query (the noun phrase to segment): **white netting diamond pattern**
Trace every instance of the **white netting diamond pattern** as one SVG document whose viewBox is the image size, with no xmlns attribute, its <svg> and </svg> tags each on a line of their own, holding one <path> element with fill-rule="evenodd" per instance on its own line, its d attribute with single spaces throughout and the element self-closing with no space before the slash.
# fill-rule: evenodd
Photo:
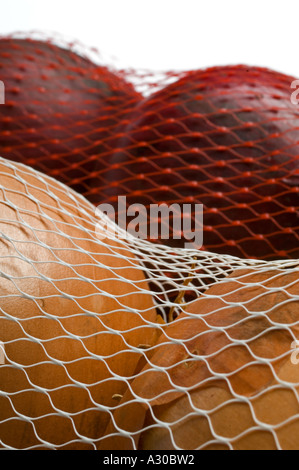
<svg viewBox="0 0 299 470">
<path fill-rule="evenodd" d="M 163 449 L 240 448 L 298 448 L 298 391 L 299 379 L 298 366 L 290 359 L 298 334 L 299 289 L 297 261 L 263 262 L 151 244 L 128 235 L 121 237 L 121 229 L 110 224 L 106 230 L 99 228 L 94 206 L 58 182 L 24 166 L 0 159 L 0 339 L 4 356 L 0 370 L 0 440 L 2 448 Z"/>
</svg>

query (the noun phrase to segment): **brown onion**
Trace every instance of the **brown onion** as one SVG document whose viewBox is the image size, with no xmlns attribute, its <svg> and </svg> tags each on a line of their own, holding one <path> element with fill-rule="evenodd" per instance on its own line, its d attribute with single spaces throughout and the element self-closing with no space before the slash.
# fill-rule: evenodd
<svg viewBox="0 0 299 470">
<path fill-rule="evenodd" d="M 5 364 L 0 367 L 0 433 L 1 447 L 24 448 L 95 448 L 110 417 L 110 412 L 127 389 L 127 379 L 133 375 L 145 345 L 155 343 L 158 331 L 153 324 L 156 320 L 156 312 L 143 274 L 134 256 L 118 242 L 111 239 L 99 240 L 95 228 L 94 207 L 83 198 L 59 183 L 22 165 L 0 159 L 0 337 L 5 349 Z"/>
</svg>

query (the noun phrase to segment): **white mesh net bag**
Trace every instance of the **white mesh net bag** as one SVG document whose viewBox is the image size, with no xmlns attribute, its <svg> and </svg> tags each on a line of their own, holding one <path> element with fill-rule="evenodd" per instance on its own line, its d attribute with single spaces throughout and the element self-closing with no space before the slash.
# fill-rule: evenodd
<svg viewBox="0 0 299 470">
<path fill-rule="evenodd" d="M 37 167 L 84 193 L 86 199 L 65 185 L 27 166 L 0 158 L 0 449 L 175 450 L 214 449 L 299 449 L 299 318 L 298 245 L 298 110 L 289 104 L 291 78 L 264 69 L 240 67 L 209 69 L 198 77 L 192 73 L 121 70 L 120 64 L 77 42 L 34 32 L 28 34 L 33 41 L 47 41 L 47 48 L 39 44 L 9 44 L 16 56 L 2 45 L 1 60 L 15 72 L 20 57 L 23 65 L 13 78 L 17 83 L 7 87 L 8 107 L 1 109 L 0 147 L 4 157 L 35 163 Z M 180 248 L 148 242 L 126 232 L 96 209 L 92 202 L 115 202 L 115 197 L 126 193 L 145 205 L 155 201 L 180 202 L 186 188 L 191 199 L 203 188 L 209 222 L 205 228 L 209 251 Z M 38 120 L 27 113 L 28 90 L 39 92 L 59 90 L 69 97 L 73 86 L 65 88 L 61 76 L 88 92 L 87 106 L 77 115 L 71 111 L 67 125 L 56 114 L 54 122 L 42 124 L 42 145 L 36 145 L 32 131 Z M 102 85 L 82 57 L 105 66 L 135 86 L 135 91 L 123 83 L 118 102 L 102 93 Z M 43 87 L 39 87 L 28 77 L 24 88 L 25 70 L 39 71 L 39 60 L 44 60 Z M 55 57 L 55 44 L 79 54 L 81 59 L 65 56 Z M 79 110 L 86 102 L 76 89 L 72 99 Z M 21 127 L 15 126 L 14 110 L 21 111 Z M 222 90 L 210 93 L 208 84 L 215 82 Z M 261 100 L 257 88 L 263 80 L 265 99 Z M 239 79 L 244 95 L 234 93 Z M 98 116 L 98 97 L 103 100 L 102 114 Z M 10 37 L 19 39 L 29 36 L 20 32 Z M 121 89 L 112 79 L 114 93 Z M 244 72 L 249 86 L 243 87 Z M 19 96 L 25 101 L 14 106 Z M 38 93 L 37 103 L 45 104 Z M 197 132 L 198 123 L 205 125 Z"/>
<path fill-rule="evenodd" d="M 1 448 L 6 449 L 289 449 L 299 448 L 299 412 L 298 397 L 299 375 L 297 355 L 299 297 L 297 262 L 291 260 L 267 262 L 234 258 L 229 256 L 156 245 L 124 233 L 97 213 L 94 206 L 62 184 L 28 167 L 1 159 L 0 166 L 0 433 Z"/>
</svg>

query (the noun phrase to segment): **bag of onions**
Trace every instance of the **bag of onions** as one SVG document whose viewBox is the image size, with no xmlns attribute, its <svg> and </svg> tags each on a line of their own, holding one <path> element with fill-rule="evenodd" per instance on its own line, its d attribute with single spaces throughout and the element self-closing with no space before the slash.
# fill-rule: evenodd
<svg viewBox="0 0 299 470">
<path fill-rule="evenodd" d="M 299 205 L 298 172 L 299 113 L 290 100 L 291 77 L 265 68 L 240 65 L 159 75 L 134 71 L 117 73 L 53 42 L 0 37 L 0 71 L 7 82 L 7 103 L 0 109 L 0 416 L 0 449 L 127 450 L 209 450 L 299 449 L 299 262 Z M 159 237 L 136 238 L 95 208 L 103 202 L 118 210 L 118 196 L 126 197 L 125 208 L 164 203 L 176 207 L 167 222 L 182 223 L 182 204 L 202 204 L 204 210 L 203 247 L 185 249 L 183 233 L 170 230 L 166 241 Z M 146 229 L 151 221 L 146 217 L 142 222 Z"/>
<path fill-rule="evenodd" d="M 145 347 L 153 344 L 159 331 L 155 326 L 157 314 L 145 277 L 133 253 L 119 242 L 102 237 L 97 233 L 93 206 L 83 198 L 54 180 L 25 166 L 0 159 L 0 338 L 4 352 L 4 362 L 0 367 L 0 432 L 1 448 L 52 448 L 83 449 L 96 447 L 114 408 L 127 388 L 127 381 L 133 374 Z"/>
</svg>

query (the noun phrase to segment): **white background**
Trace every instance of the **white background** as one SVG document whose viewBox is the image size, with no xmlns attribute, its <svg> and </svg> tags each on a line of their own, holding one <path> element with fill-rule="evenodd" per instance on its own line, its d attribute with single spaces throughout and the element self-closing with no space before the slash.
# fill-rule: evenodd
<svg viewBox="0 0 299 470">
<path fill-rule="evenodd" d="M 119 59 L 121 66 L 157 70 L 175 69 L 180 70 L 204 67 L 214 65 L 244 63 L 250 65 L 266 66 L 299 78 L 299 63 L 297 49 L 299 43 L 298 24 L 299 3 L 295 1 L 286 0 L 282 1 L 256 0 L 245 1 L 227 0 L 210 1 L 206 0 L 82 0 L 0 0 L 0 34 L 22 31 L 37 30 L 45 32 L 56 32 L 81 41 L 88 46 L 96 46 L 107 56 L 115 56 Z"/>
</svg>

